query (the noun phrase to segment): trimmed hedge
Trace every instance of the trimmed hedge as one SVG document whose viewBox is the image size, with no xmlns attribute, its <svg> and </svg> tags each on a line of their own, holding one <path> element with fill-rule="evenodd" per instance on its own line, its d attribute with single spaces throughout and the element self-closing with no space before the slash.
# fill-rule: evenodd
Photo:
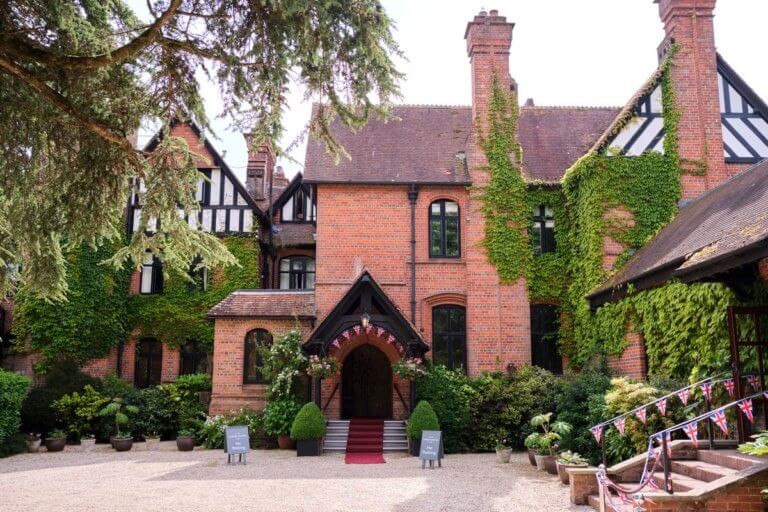
<svg viewBox="0 0 768 512">
<path fill-rule="evenodd" d="M 313 402 L 309 402 L 302 407 L 294 420 L 291 430 L 291 438 L 295 440 L 313 440 L 320 439 L 326 435 L 326 422 L 318 406 Z"/>
<path fill-rule="evenodd" d="M 21 405 L 26 395 L 30 382 L 27 377 L 11 372 L 0 370 L 0 444 L 4 444 L 11 437 L 19 432 L 19 428 L 21 423 L 20 418 Z"/>
<path fill-rule="evenodd" d="M 407 434 L 410 439 L 420 439 L 424 430 L 440 430 L 438 419 L 434 411 L 429 402 L 422 400 L 418 404 L 414 410 L 407 424 Z"/>
</svg>

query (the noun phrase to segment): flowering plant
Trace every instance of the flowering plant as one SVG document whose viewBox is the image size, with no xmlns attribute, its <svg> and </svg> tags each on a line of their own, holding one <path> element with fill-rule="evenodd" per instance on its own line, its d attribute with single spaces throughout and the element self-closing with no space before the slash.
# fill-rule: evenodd
<svg viewBox="0 0 768 512">
<path fill-rule="evenodd" d="M 333 358 L 327 357 L 320 358 L 318 355 L 310 355 L 308 366 L 306 371 L 309 376 L 319 378 L 329 378 L 338 374 L 339 370 L 339 364 L 337 360 Z"/>
<path fill-rule="evenodd" d="M 412 358 L 404 358 L 399 360 L 392 365 L 392 372 L 400 379 L 414 379 L 426 375 L 427 371 L 421 358 L 416 357 Z"/>
</svg>

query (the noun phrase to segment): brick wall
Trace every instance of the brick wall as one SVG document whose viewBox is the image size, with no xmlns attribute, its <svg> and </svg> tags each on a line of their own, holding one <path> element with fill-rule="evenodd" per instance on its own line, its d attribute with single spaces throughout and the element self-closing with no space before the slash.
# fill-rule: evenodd
<svg viewBox="0 0 768 512">
<path fill-rule="evenodd" d="M 279 319 L 217 319 L 215 324 L 214 347 L 213 385 L 210 408 L 210 414 L 226 414 L 246 406 L 259 411 L 266 405 L 266 386 L 261 384 L 243 384 L 244 342 L 246 334 L 251 330 L 259 328 L 269 331 L 275 339 L 296 326 L 296 320 L 292 318 L 283 318 Z M 302 336 L 306 337 L 312 328 L 308 321 L 301 321 L 299 325 Z"/>
</svg>

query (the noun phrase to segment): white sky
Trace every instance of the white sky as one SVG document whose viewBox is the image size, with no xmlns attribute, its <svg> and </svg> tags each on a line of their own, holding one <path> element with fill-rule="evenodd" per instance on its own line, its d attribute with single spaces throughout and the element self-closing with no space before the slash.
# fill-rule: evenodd
<svg viewBox="0 0 768 512">
<path fill-rule="evenodd" d="M 400 63 L 399 69 L 407 75 L 402 85 L 402 103 L 469 105 L 471 90 L 469 64 L 463 37 L 466 24 L 481 8 L 496 9 L 515 25 L 510 60 L 511 74 L 518 83 L 520 102 L 532 96 L 537 105 L 623 106 L 656 68 L 656 48 L 663 38 L 663 28 L 658 16 L 658 6 L 649 0 L 383 0 L 383 5 L 396 24 L 395 37 L 408 60 Z M 765 22 L 768 17 L 768 0 L 719 0 L 715 13 L 716 44 L 720 53 L 757 93 L 768 100 L 768 70 L 763 56 L 766 49 Z M 215 130 L 212 141 L 239 177 L 244 179 L 247 156 L 245 142 L 241 134 L 231 131 L 226 119 L 216 119 L 220 106 L 217 89 L 204 84 L 206 108 Z M 309 118 L 311 103 L 302 101 L 303 92 L 293 88 L 285 118 L 287 133 L 281 145 L 286 146 L 300 134 Z M 291 154 L 298 162 L 280 161 L 289 177 L 302 169 L 306 144 L 302 144 Z M 142 13 L 143 0 L 129 0 Z"/>
</svg>

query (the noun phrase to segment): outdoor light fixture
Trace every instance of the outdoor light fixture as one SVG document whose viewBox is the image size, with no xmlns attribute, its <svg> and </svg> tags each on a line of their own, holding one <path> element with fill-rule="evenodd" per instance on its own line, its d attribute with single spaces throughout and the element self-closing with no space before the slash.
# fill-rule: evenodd
<svg viewBox="0 0 768 512">
<path fill-rule="evenodd" d="M 367 329 L 370 323 L 370 315 L 367 313 L 363 313 L 360 318 L 361 324 L 361 326 L 365 329 Z"/>
</svg>

